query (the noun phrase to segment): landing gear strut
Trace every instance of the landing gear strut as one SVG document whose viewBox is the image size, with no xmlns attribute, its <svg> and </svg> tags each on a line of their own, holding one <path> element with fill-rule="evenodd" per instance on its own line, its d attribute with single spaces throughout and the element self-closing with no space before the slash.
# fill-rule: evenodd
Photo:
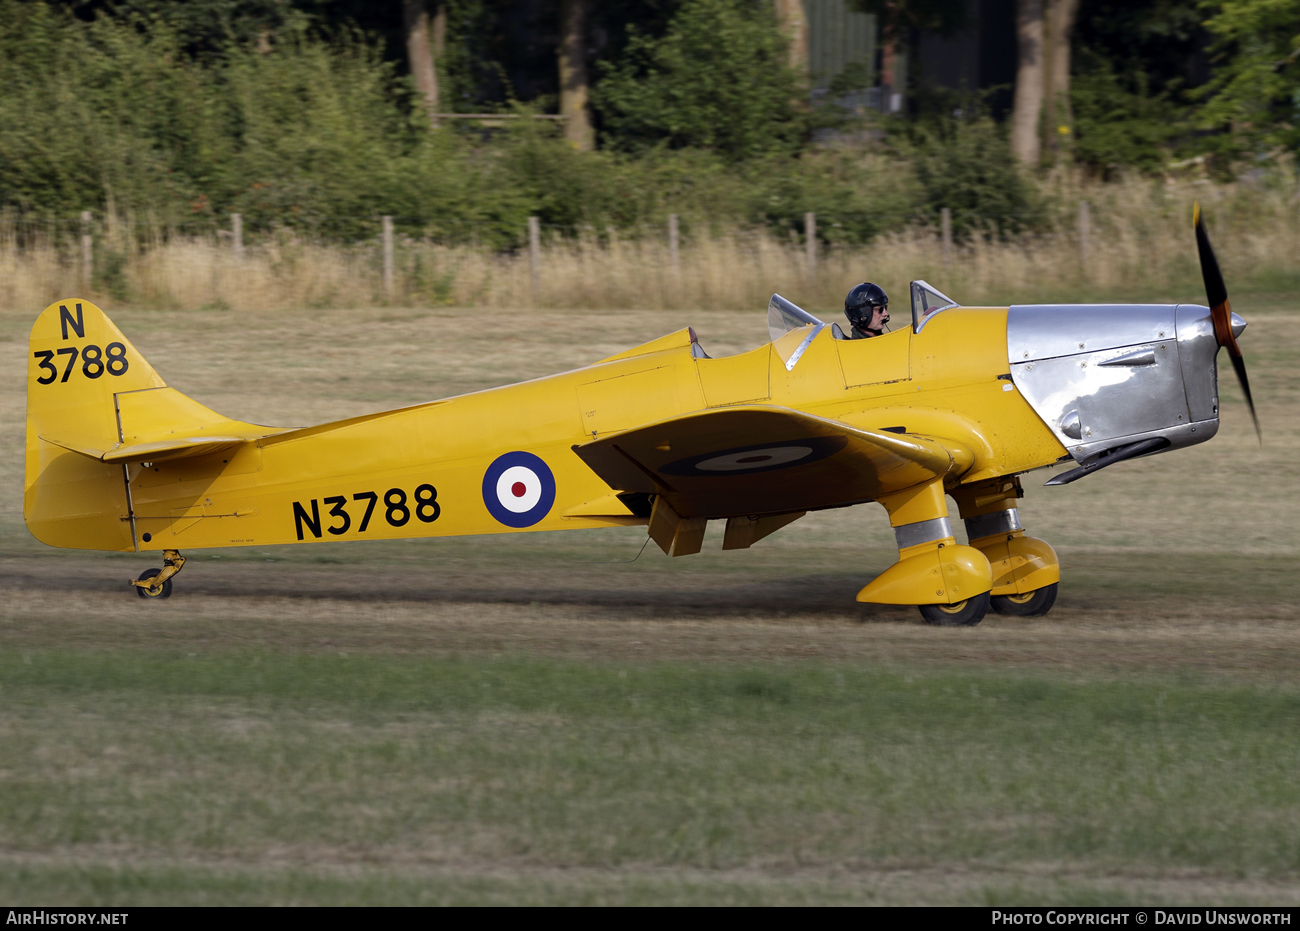
<svg viewBox="0 0 1300 931">
<path fill-rule="evenodd" d="M 186 560 L 177 550 L 168 549 L 164 551 L 163 569 L 149 569 L 142 572 L 139 578 L 130 581 L 140 598 L 169 598 L 172 592 L 172 579 L 183 567 Z"/>
<path fill-rule="evenodd" d="M 1023 492 L 1018 475 L 958 487 L 953 493 L 965 523 L 970 545 L 980 550 L 988 559 L 993 571 L 993 586 L 991 592 L 991 609 L 999 614 L 1023 617 L 1038 617 L 1048 613 L 1056 600 L 1060 575 L 1059 559 L 1049 543 L 1025 535 L 1016 505 Z"/>
<path fill-rule="evenodd" d="M 899 561 L 858 592 L 857 601 L 882 604 L 917 605 L 926 622 L 944 626 L 971 626 L 979 623 L 989 609 L 992 572 L 988 558 L 976 547 L 957 544 L 950 523 L 942 478 L 878 500 L 888 511 L 899 549 Z"/>
</svg>

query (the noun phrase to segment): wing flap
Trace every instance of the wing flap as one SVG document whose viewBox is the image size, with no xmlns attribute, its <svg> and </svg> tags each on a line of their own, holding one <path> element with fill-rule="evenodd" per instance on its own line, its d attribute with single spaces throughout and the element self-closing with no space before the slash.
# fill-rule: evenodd
<svg viewBox="0 0 1300 931">
<path fill-rule="evenodd" d="M 865 501 L 931 480 L 952 470 L 955 462 L 970 460 L 958 443 L 863 429 L 786 408 L 754 405 L 703 411 L 618 433 L 573 448 L 576 454 L 615 490 L 663 495 L 682 518 L 715 518 L 786 513 Z"/>
</svg>

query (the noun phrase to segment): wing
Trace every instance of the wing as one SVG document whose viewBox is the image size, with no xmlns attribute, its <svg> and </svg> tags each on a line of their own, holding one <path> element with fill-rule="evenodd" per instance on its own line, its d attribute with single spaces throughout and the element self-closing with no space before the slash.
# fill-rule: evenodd
<svg viewBox="0 0 1300 931">
<path fill-rule="evenodd" d="M 838 421 L 816 417 L 787 408 L 767 406 L 738 406 L 695 413 L 618 433 L 572 448 L 615 491 L 663 495 L 676 513 L 685 518 L 716 518 L 784 513 L 862 502 L 930 480 L 949 472 L 957 458 L 970 459 L 957 444 L 912 436 L 858 429 Z"/>
</svg>

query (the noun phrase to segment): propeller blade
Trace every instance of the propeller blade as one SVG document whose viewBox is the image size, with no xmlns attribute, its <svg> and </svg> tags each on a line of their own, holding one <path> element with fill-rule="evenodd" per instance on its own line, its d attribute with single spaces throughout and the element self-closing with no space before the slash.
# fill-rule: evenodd
<svg viewBox="0 0 1300 931">
<path fill-rule="evenodd" d="M 1252 397 L 1248 381 L 1245 364 L 1239 350 L 1234 353 L 1230 347 L 1229 351 L 1231 360 L 1249 407 L 1257 434 L 1257 437 L 1262 447 L 1262 434 Z"/>
<path fill-rule="evenodd" d="M 1200 264 L 1212 321 L 1218 345 L 1227 349 L 1250 410 L 1259 441 L 1262 446 L 1262 434 L 1249 385 L 1244 359 L 1232 330 L 1231 318 L 1232 314 L 1224 280 L 1206 230 L 1199 202 L 1194 203 L 1194 226 Z"/>
<path fill-rule="evenodd" d="M 1207 296 L 1207 302 L 1211 308 L 1226 303 L 1228 298 L 1225 284 L 1206 230 L 1199 202 L 1194 202 L 1194 225 L 1201 268 Z"/>
</svg>

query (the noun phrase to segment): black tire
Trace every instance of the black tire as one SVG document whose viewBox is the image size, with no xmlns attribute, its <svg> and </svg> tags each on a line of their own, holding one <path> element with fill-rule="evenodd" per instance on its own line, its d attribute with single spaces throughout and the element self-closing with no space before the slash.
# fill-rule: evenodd
<svg viewBox="0 0 1300 931">
<path fill-rule="evenodd" d="M 927 623 L 939 626 L 973 626 L 979 624 L 987 613 L 990 603 L 990 595 L 986 592 L 956 604 L 950 605 L 919 605 L 920 613 Z"/>
<path fill-rule="evenodd" d="M 169 579 L 164 582 L 160 593 L 156 594 L 150 594 L 145 588 L 138 586 L 134 586 L 139 597 L 146 599 L 162 599 L 169 598 L 172 593 L 172 580 Z M 140 574 L 139 580 L 142 581 L 154 578 L 160 574 L 161 570 L 156 568 L 152 568 L 146 570 Z"/>
<path fill-rule="evenodd" d="M 1022 617 L 1034 617 L 1046 615 L 1054 605 L 1058 591 L 1059 583 L 1052 584 L 1023 595 L 1003 596 L 994 596 L 991 600 L 992 609 L 999 614 Z"/>
</svg>

